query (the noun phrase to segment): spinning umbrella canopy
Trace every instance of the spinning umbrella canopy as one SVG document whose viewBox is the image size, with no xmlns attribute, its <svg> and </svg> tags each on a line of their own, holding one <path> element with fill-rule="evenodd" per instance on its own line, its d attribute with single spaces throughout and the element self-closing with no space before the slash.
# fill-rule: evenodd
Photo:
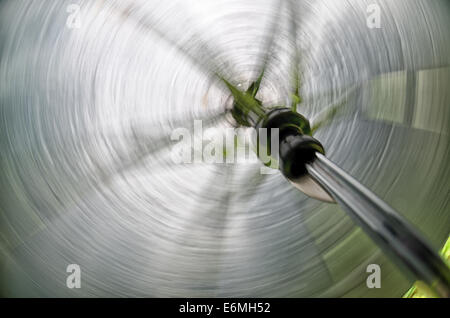
<svg viewBox="0 0 450 318">
<path fill-rule="evenodd" d="M 359 228 L 336 206 L 310 199 L 293 187 L 281 174 L 260 175 L 261 163 L 228 165 L 174 164 L 170 159 L 172 130 L 178 126 L 189 127 L 197 117 L 220 130 L 230 126 L 230 87 L 248 89 L 261 78 L 257 98 L 263 106 L 290 105 L 312 120 L 316 134 L 328 156 L 398 210 L 428 236 L 437 249 L 448 233 L 448 93 L 444 87 L 448 80 L 448 6 L 444 1 L 426 5 L 418 2 L 380 3 L 385 13 L 381 30 L 366 28 L 366 4 L 359 2 L 302 2 L 291 8 L 278 10 L 278 2 L 176 3 L 164 8 L 149 2 L 80 2 L 82 22 L 79 29 L 66 28 L 67 3 L 2 3 L 1 91 L 2 101 L 2 220 L 2 293 L 7 295 L 130 296 L 400 296 L 410 284 Z M 371 263 L 380 264 L 383 278 L 382 289 L 367 289 L 365 268 Z M 70 291 L 65 284 L 67 263 L 81 266 L 83 288 Z M 227 88 L 222 79 L 234 79 Z"/>
</svg>

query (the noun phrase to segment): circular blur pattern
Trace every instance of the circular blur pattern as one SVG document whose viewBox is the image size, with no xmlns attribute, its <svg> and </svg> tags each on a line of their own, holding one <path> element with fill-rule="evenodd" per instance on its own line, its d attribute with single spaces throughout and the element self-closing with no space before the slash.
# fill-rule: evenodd
<svg viewBox="0 0 450 318">
<path fill-rule="evenodd" d="M 277 13 L 277 1 L 224 0 L 120 1 L 85 0 L 17 1 L 0 1 L 0 128 L 1 134 L 0 199 L 0 292 L 2 296 L 125 297 L 166 296 L 191 297 L 233 296 L 274 297 L 324 296 L 331 297 L 400 297 L 411 284 L 339 207 L 307 198 L 279 174 L 260 174 L 260 163 L 212 164 L 203 163 L 175 164 L 171 158 L 171 132 L 178 127 L 192 128 L 195 118 L 212 118 L 208 124 L 220 130 L 231 126 L 225 118 L 215 116 L 225 111 L 230 95 L 225 87 L 210 74 L 213 66 L 244 87 L 258 74 L 271 34 L 271 21 L 278 21 L 273 45 L 259 96 L 266 106 L 290 103 L 292 59 L 296 44 L 300 52 L 301 92 L 303 99 L 297 110 L 313 120 L 337 102 L 344 104 L 333 120 L 319 129 L 316 136 L 322 142 L 329 157 L 400 212 L 438 249 L 450 231 L 450 149 L 449 145 L 450 101 L 450 6 L 447 1 L 403 0 L 392 1 L 328 0 L 295 1 L 296 39 L 288 22 L 293 12 L 286 5 Z M 366 285 L 368 264 L 380 264 L 383 287 L 369 290 Z M 78 264 L 81 270 L 81 288 L 69 289 L 66 284 L 68 264 Z"/>
</svg>

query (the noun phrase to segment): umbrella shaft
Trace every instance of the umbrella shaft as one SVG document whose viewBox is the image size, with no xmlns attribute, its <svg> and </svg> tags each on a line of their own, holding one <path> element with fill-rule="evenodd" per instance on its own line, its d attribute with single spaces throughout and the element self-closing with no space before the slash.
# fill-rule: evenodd
<svg viewBox="0 0 450 318">
<path fill-rule="evenodd" d="M 395 210 L 356 180 L 320 153 L 316 153 L 317 157 L 313 162 L 306 165 L 307 171 L 336 201 L 355 221 L 380 247 L 386 253 L 400 266 L 408 270 L 411 278 L 424 282 L 438 295 L 442 297 L 450 297 L 450 270 L 443 260 L 417 232 L 414 228 L 403 219 Z"/>
</svg>

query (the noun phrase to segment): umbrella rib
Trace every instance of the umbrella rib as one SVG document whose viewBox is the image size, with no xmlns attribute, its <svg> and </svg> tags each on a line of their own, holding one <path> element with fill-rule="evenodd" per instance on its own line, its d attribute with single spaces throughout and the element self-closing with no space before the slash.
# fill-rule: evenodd
<svg viewBox="0 0 450 318">
<path fill-rule="evenodd" d="M 219 64 L 213 63 L 215 54 L 211 51 L 211 47 L 206 43 L 202 42 L 199 48 L 195 54 L 192 54 L 189 49 L 180 45 L 173 39 L 169 37 L 161 30 L 156 27 L 156 22 L 151 20 L 150 17 L 139 18 L 132 12 L 135 8 L 135 4 L 130 4 L 125 8 L 113 7 L 118 11 L 119 15 L 126 21 L 132 19 L 135 23 L 146 31 L 151 32 L 163 40 L 185 56 L 195 65 L 204 72 L 213 74 L 220 79 L 226 79 L 230 82 L 222 71 L 221 73 Z M 199 35 L 196 32 L 187 42 L 192 42 L 192 40 L 196 40 L 198 44 Z M 231 69 L 230 63 L 224 61 L 222 69 Z M 200 52 L 206 53 L 202 55 Z M 233 74 L 230 71 L 229 74 Z"/>
<path fill-rule="evenodd" d="M 275 13 L 272 18 L 272 20 L 268 28 L 269 34 L 268 39 L 264 46 L 263 53 L 261 58 L 261 65 L 262 65 L 261 69 L 258 73 L 258 77 L 250 86 L 247 92 L 252 94 L 253 97 L 255 97 L 258 91 L 270 58 L 273 48 L 275 40 L 275 35 L 278 27 L 280 26 L 278 21 L 283 3 L 281 0 L 277 0 L 274 6 Z"/>
</svg>

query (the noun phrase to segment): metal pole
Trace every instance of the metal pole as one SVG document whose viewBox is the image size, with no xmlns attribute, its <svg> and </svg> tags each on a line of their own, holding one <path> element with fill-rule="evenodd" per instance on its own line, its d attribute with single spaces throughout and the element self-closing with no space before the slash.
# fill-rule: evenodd
<svg viewBox="0 0 450 318">
<path fill-rule="evenodd" d="M 398 265 L 408 270 L 410 277 L 417 281 L 424 281 L 438 296 L 450 298 L 450 270 L 445 262 L 428 244 L 410 224 L 405 220 L 392 208 L 368 189 L 320 153 L 316 153 L 316 158 L 310 163 L 306 164 L 306 168 L 311 177 L 322 186 L 355 221 Z"/>
</svg>

